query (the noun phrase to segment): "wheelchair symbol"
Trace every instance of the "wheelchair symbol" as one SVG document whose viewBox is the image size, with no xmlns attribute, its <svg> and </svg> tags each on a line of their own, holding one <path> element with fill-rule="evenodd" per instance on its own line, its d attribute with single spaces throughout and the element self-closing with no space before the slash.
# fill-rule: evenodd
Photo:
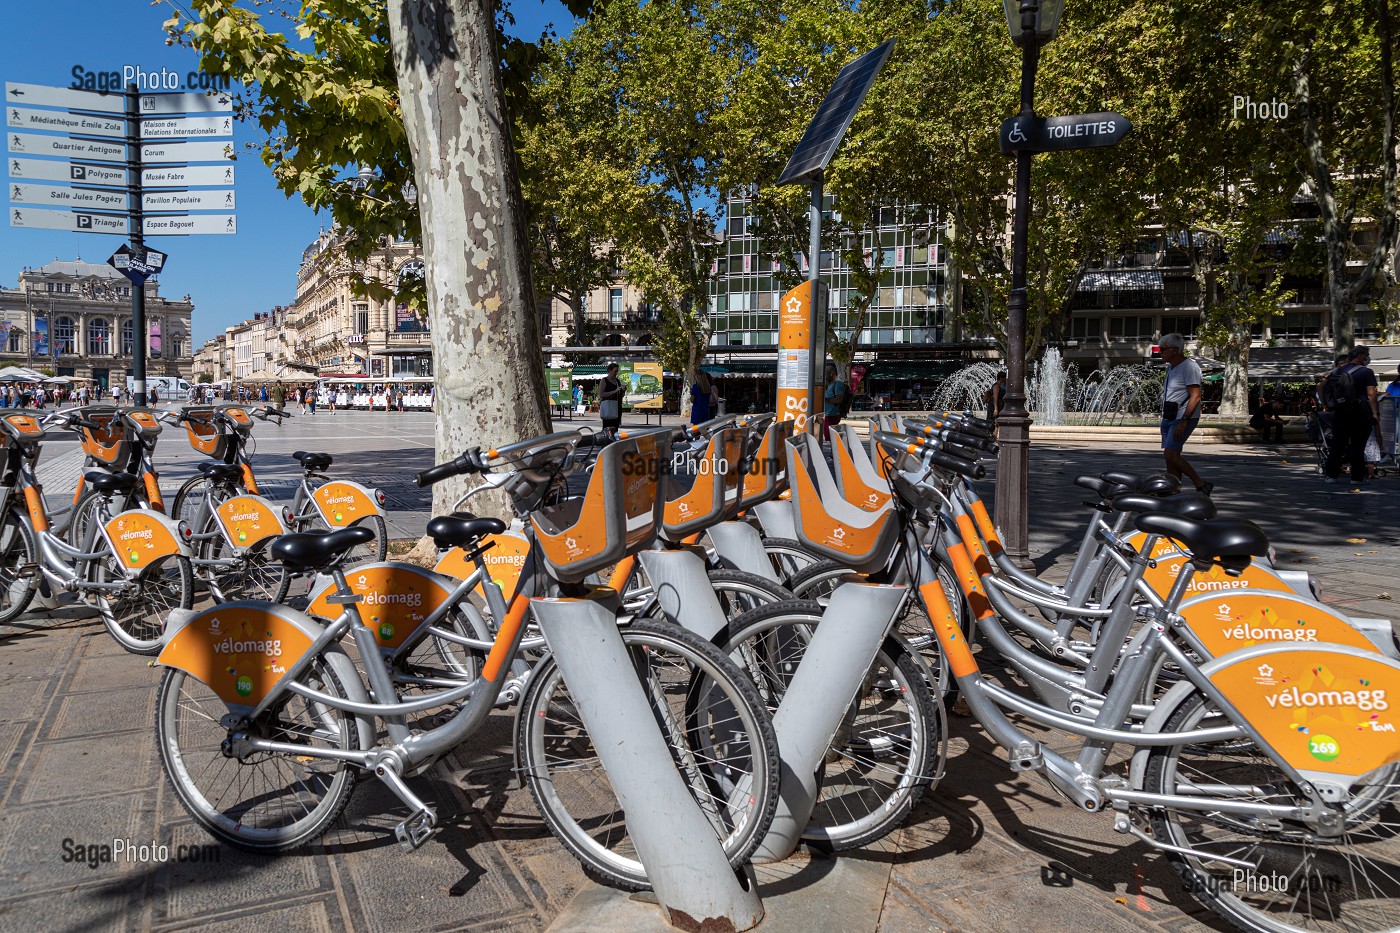
<svg viewBox="0 0 1400 933">
<path fill-rule="evenodd" d="M 1024 133 L 1020 123 L 1016 123 L 1008 136 L 1008 142 L 1012 144 L 1024 143 L 1028 141 L 1028 137 Z"/>
</svg>

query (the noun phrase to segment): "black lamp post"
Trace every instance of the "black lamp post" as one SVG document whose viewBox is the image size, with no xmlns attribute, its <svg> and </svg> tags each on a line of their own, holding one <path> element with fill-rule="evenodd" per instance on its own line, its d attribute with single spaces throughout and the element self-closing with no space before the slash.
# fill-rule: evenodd
<svg viewBox="0 0 1400 933">
<path fill-rule="evenodd" d="M 997 422 L 1000 445 L 996 499 L 996 518 L 1008 556 L 1024 566 L 1028 561 L 1028 458 L 1030 420 L 1025 407 L 1026 332 L 1026 276 L 1032 152 L 1023 148 L 1016 153 L 1015 200 L 1012 239 L 1011 288 L 1008 301 L 1007 343 L 1008 347 L 1006 396 Z M 1064 7 L 1064 0 L 1002 0 L 1012 39 L 1022 50 L 1020 118 L 1027 123 L 1034 117 L 1034 87 L 1040 48 L 1054 38 Z"/>
</svg>

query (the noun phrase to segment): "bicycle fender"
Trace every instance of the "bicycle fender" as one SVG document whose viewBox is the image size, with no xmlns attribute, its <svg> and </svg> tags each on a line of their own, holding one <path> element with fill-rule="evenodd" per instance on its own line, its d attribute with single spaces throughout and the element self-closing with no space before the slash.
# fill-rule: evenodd
<svg viewBox="0 0 1400 933">
<path fill-rule="evenodd" d="M 492 578 L 502 590 L 502 596 L 508 604 L 515 595 L 530 546 L 529 540 L 522 532 L 509 530 L 501 534 L 484 536 L 479 540 L 482 546 L 492 546 L 482 555 Z M 450 549 L 442 554 L 433 569 L 438 573 L 464 581 L 476 570 L 475 564 L 467 561 L 464 549 L 459 546 Z M 483 587 L 479 584 L 473 591 L 485 598 Z"/>
<path fill-rule="evenodd" d="M 237 553 L 241 553 L 267 539 L 289 532 L 280 515 L 281 510 L 264 497 L 250 494 L 242 494 L 229 499 L 215 509 L 214 514 L 225 540 Z"/>
<path fill-rule="evenodd" d="M 192 554 L 182 535 L 176 522 L 163 514 L 147 508 L 138 508 L 122 512 L 110 519 L 102 528 L 103 535 L 124 571 L 130 576 L 140 572 L 160 558 L 177 554 L 188 558 Z"/>
<path fill-rule="evenodd" d="M 333 530 L 347 527 L 362 518 L 381 514 L 374 491 L 355 483 L 347 481 L 331 481 L 316 489 L 311 496 L 314 506 L 328 526 Z"/>
<path fill-rule="evenodd" d="M 233 601 L 196 612 L 175 612 L 170 615 L 164 644 L 156 663 L 181 670 L 207 686 L 224 702 L 232 714 L 250 715 L 270 696 L 275 696 L 285 679 L 296 676 L 313 658 L 309 650 L 324 628 L 307 615 L 284 606 L 252 601 Z M 359 675 L 355 674 L 351 682 L 359 684 Z"/>
<path fill-rule="evenodd" d="M 380 649 L 397 653 L 414 642 L 413 636 L 428 618 L 451 597 L 455 582 L 416 565 L 400 562 L 384 562 L 355 565 L 345 576 L 352 594 L 360 597 L 359 612 L 365 624 L 373 633 Z M 329 600 L 336 594 L 337 585 L 333 579 L 329 579 L 309 596 L 306 612 L 309 616 L 330 620 L 340 616 L 343 608 Z"/>
<path fill-rule="evenodd" d="M 1176 612 L 1212 657 L 1224 656 L 1232 651 L 1259 643 L 1317 643 L 1340 644 L 1363 649 L 1378 650 L 1377 646 L 1342 614 L 1290 592 L 1241 590 L 1225 594 L 1206 594 L 1185 600 Z"/>
</svg>

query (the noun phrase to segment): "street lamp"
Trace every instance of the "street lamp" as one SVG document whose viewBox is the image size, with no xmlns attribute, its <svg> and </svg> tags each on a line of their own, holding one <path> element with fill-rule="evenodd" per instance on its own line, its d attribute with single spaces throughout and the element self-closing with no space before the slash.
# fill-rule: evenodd
<svg viewBox="0 0 1400 933">
<path fill-rule="evenodd" d="M 997 421 L 1000 445 L 996 500 L 996 518 L 1004 536 L 1004 546 L 1009 558 L 1025 567 L 1029 562 L 1028 533 L 1028 458 L 1030 420 L 1025 407 L 1026 331 L 1027 288 L 1026 279 L 1032 152 L 1022 148 L 1016 152 L 1015 200 L 1012 239 L 1011 287 L 1008 299 L 1007 343 L 1008 347 L 1006 396 Z M 1040 48 L 1054 38 L 1064 7 L 1064 0 L 1003 0 L 1011 38 L 1022 50 L 1022 60 L 1019 119 L 1028 124 L 1034 117 L 1034 87 Z"/>
</svg>

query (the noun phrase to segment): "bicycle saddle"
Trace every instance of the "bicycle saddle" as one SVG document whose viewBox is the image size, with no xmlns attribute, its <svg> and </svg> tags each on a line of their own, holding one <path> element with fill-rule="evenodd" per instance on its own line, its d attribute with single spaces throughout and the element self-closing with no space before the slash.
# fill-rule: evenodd
<svg viewBox="0 0 1400 933">
<path fill-rule="evenodd" d="M 293 458 L 299 462 L 305 471 L 312 472 L 328 469 L 333 464 L 333 458 L 330 453 L 298 451 L 292 454 Z"/>
<path fill-rule="evenodd" d="M 233 481 L 240 479 L 242 472 L 241 467 L 237 464 L 228 464 L 218 461 L 201 461 L 197 466 L 197 470 L 212 482 Z"/>
<path fill-rule="evenodd" d="M 1144 513 L 1151 512 L 1174 515 L 1198 521 L 1213 519 L 1217 514 L 1217 510 L 1210 497 L 1194 492 L 1189 492 L 1161 498 L 1146 494 L 1133 494 L 1117 497 L 1112 502 L 1112 507 L 1118 511 Z"/>
<path fill-rule="evenodd" d="M 479 517 L 463 512 L 457 512 L 450 515 L 434 517 L 427 523 L 427 532 L 440 550 L 456 546 L 466 547 L 468 543 L 486 535 L 501 534 L 506 528 L 505 523 L 499 519 L 487 517 Z"/>
<path fill-rule="evenodd" d="M 127 473 L 111 473 L 103 471 L 91 471 L 83 475 L 86 485 L 101 493 L 121 493 L 128 492 L 136 488 L 140 480 L 138 476 Z"/>
<path fill-rule="evenodd" d="M 1250 521 L 1228 519 L 1212 521 L 1201 521 L 1162 512 L 1147 512 L 1136 515 L 1135 524 L 1139 531 L 1168 537 L 1182 544 L 1194 559 L 1212 561 L 1219 559 L 1226 569 L 1243 569 L 1248 566 L 1249 557 L 1267 555 L 1269 544 L 1264 532 Z"/>
<path fill-rule="evenodd" d="M 372 541 L 375 536 L 371 529 L 359 526 L 353 526 L 345 529 L 326 533 L 295 533 L 283 535 L 275 539 L 270 549 L 270 558 L 281 562 L 291 571 L 319 570 L 332 563 L 338 558 L 358 545 Z"/>
</svg>

